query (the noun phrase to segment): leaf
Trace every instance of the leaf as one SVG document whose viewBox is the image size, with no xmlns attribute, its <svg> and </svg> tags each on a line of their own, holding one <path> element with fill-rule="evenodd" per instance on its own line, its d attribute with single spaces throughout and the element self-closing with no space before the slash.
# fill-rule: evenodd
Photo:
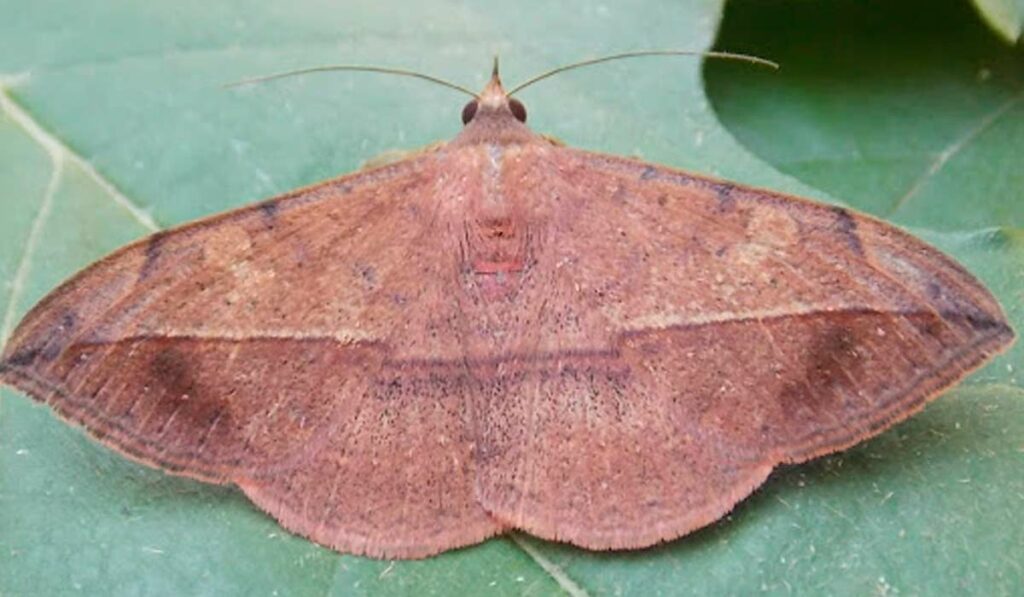
<svg viewBox="0 0 1024 597">
<path fill-rule="evenodd" d="M 1020 40 L 1024 23 L 1024 0 L 974 0 L 975 6 L 988 25 L 998 33 L 1007 41 L 1012 44 L 1016 43 Z"/>
<path fill-rule="evenodd" d="M 1018 200 L 1024 180 L 1019 153 L 1012 149 L 1024 138 L 1024 62 L 1019 51 L 1000 44 L 961 0 L 891 2 L 842 0 L 825 4 L 772 1 L 735 3 L 718 44 L 735 50 L 762 53 L 783 64 L 778 72 L 765 72 L 724 63 L 708 63 L 708 90 L 721 117 L 744 144 L 788 173 L 869 212 L 906 226 L 941 230 L 975 230 L 992 226 L 1024 227 L 1024 203 Z"/>
<path fill-rule="evenodd" d="M 710 45 L 721 7 L 716 1 L 668 7 L 654 1 L 622 6 L 546 3 L 467 6 L 435 1 L 397 5 L 363 2 L 344 8 L 313 2 L 243 4 L 188 1 L 172 3 L 33 3 L 2 11 L 12 17 L 0 23 L 0 66 L 4 117 L 0 119 L 0 276 L 0 311 L 12 322 L 65 276 L 148 229 L 148 218 L 167 226 L 348 171 L 385 150 L 419 146 L 454 135 L 463 99 L 419 82 L 362 75 L 317 76 L 225 92 L 220 85 L 246 76 L 329 62 L 357 62 L 410 67 L 481 87 L 494 51 L 501 53 L 505 78 L 510 84 L 551 66 L 603 52 L 643 46 L 701 48 Z M 852 451 L 783 471 L 724 522 L 655 550 L 597 555 L 516 535 L 421 562 L 380 562 L 336 554 L 287 534 L 232 489 L 212 487 L 140 467 L 108 451 L 19 394 L 0 392 L 0 593 L 116 593 L 213 594 L 236 593 L 500 593 L 745 592 L 795 589 L 803 592 L 936 591 L 954 582 L 1006 594 L 1020 574 L 1021 532 L 1002 522 L 1020 506 L 1019 445 L 1024 420 L 1020 390 L 1013 375 L 986 372 L 902 426 Z M 522 93 L 534 128 L 584 148 L 629 155 L 801 194 L 828 197 L 752 157 L 719 125 L 704 96 L 697 60 L 636 61 L 565 75 Z M 1021 295 L 1022 243 L 1014 227 L 993 232 L 987 216 L 957 230 L 911 221 L 987 279 L 1007 305 Z M 791 123 L 813 117 L 815 104 L 781 106 Z M 984 203 L 985 215 L 1015 206 Z M 1014 364 L 1010 355 L 987 371 Z M 835 192 L 864 209 L 858 198 Z"/>
</svg>

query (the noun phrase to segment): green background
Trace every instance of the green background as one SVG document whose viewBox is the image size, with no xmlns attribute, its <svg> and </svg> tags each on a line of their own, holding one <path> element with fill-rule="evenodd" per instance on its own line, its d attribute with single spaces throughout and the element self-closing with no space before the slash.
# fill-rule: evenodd
<svg viewBox="0 0 1024 597">
<path fill-rule="evenodd" d="M 501 54 L 505 81 L 513 83 L 554 65 L 611 51 L 660 47 L 724 49 L 753 52 L 784 64 L 778 73 L 744 65 L 679 58 L 640 60 L 566 74 L 523 92 L 532 127 L 575 146 L 645 159 L 850 205 L 899 223 L 958 258 L 997 293 L 1020 331 L 1024 322 L 1024 59 L 983 24 L 968 2 L 956 0 L 755 0 L 664 2 L 331 2 L 312 0 L 281 2 L 0 1 L 0 336 L 57 282 L 121 244 L 151 231 L 352 170 L 381 152 L 424 145 L 456 134 L 463 97 L 416 81 L 362 74 L 318 75 L 225 92 L 220 85 L 243 77 L 329 62 L 371 63 L 419 69 L 473 87 L 483 86 L 493 53 Z M 1024 393 L 1019 375 L 1024 363 L 1020 346 L 974 375 L 912 420 L 848 452 L 777 471 L 765 486 L 717 525 L 658 548 L 628 553 L 591 553 L 522 536 L 503 538 L 420 562 L 383 562 L 336 554 L 289 535 L 234 491 L 167 476 L 119 458 L 16 392 L 0 390 L 0 595 L 28 594 L 532 594 L 862 594 L 1019 593 L 1024 572 Z"/>
</svg>

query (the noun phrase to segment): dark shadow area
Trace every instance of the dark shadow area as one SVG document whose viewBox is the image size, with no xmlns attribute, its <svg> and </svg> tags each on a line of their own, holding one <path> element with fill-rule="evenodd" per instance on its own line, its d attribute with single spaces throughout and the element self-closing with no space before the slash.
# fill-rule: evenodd
<svg viewBox="0 0 1024 597">
<path fill-rule="evenodd" d="M 1024 227 L 1024 202 L 1020 198 L 1024 158 L 1017 148 L 1024 140 L 1024 51 L 1005 44 L 983 24 L 968 0 L 839 0 L 824 2 L 801 0 L 737 0 L 728 2 L 715 49 L 750 53 L 780 62 L 780 71 L 770 71 L 735 62 L 707 60 L 704 72 L 708 95 L 721 121 L 742 144 L 779 169 L 828 192 L 855 207 L 905 225 L 960 230 L 996 226 Z"/>
</svg>

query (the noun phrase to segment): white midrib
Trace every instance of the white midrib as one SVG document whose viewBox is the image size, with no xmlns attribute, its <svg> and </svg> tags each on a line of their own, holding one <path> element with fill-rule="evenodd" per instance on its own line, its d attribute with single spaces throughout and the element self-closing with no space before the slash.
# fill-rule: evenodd
<svg viewBox="0 0 1024 597">
<path fill-rule="evenodd" d="M 6 341 L 13 329 L 18 306 L 30 272 L 33 258 L 39 246 L 46 223 L 51 213 L 53 201 L 64 174 L 65 165 L 69 163 L 77 167 L 99 186 L 114 203 L 126 211 L 140 224 L 149 231 L 156 231 L 161 228 L 149 214 L 119 191 L 117 187 L 97 172 L 93 165 L 72 150 L 41 125 L 11 97 L 10 86 L 22 84 L 29 78 L 25 76 L 0 76 L 0 112 L 20 128 L 47 153 L 51 163 L 50 177 L 32 224 L 12 281 L 8 302 L 0 322 L 0 346 Z"/>
<path fill-rule="evenodd" d="M 564 571 L 564 569 L 547 558 L 542 552 L 532 545 L 517 532 L 513 532 L 508 535 L 511 542 L 524 552 L 552 578 L 570 597 L 588 597 L 588 593 Z"/>
<path fill-rule="evenodd" d="M 887 219 L 904 207 L 911 199 L 919 193 L 926 183 L 944 168 L 947 163 L 983 133 L 989 129 L 1004 115 L 1024 100 L 1024 91 L 1020 91 L 990 111 L 984 114 L 967 130 L 939 152 L 935 156 L 929 165 L 901 196 L 896 200 L 885 215 Z"/>
</svg>

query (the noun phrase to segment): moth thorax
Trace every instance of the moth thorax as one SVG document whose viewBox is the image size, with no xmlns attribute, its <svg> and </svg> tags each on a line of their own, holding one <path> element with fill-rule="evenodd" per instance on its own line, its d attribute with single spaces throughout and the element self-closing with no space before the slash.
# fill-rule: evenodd
<svg viewBox="0 0 1024 597">
<path fill-rule="evenodd" d="M 479 275 L 489 275 L 522 271 L 526 264 L 527 236 L 523 232 L 523 224 L 509 214 L 483 216 L 473 221 L 473 232 L 469 236 L 471 265 L 473 272 Z"/>
</svg>

